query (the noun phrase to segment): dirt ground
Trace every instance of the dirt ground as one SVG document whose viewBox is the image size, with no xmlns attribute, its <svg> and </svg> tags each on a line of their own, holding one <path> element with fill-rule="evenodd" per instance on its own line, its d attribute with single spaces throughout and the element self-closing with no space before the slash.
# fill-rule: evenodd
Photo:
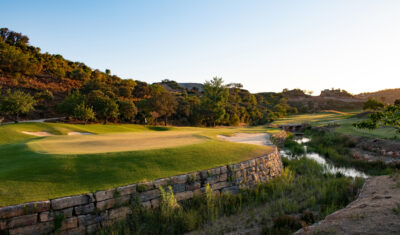
<svg viewBox="0 0 400 235">
<path fill-rule="evenodd" d="M 400 234 L 400 174 L 393 176 L 381 176 L 370 178 L 367 180 L 357 200 L 354 201 L 345 208 L 327 216 L 324 220 L 315 225 L 307 227 L 303 230 L 297 231 L 296 235 L 305 234 L 390 234 Z"/>
</svg>

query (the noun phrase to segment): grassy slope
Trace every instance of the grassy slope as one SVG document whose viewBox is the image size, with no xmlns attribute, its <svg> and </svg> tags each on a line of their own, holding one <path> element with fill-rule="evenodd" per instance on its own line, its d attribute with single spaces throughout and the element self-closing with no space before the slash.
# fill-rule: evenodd
<svg viewBox="0 0 400 235">
<path fill-rule="evenodd" d="M 277 125 L 281 125 L 293 123 L 309 123 L 312 125 L 320 126 L 335 123 L 341 125 L 335 129 L 336 132 L 358 136 L 362 136 L 374 138 L 393 139 L 394 135 L 400 141 L 400 134 L 396 133 L 395 129 L 390 127 L 378 128 L 375 130 L 371 130 L 354 128 L 352 125 L 354 123 L 363 120 L 360 118 L 351 118 L 356 112 L 343 113 L 337 112 L 324 112 L 322 113 L 294 115 L 284 118 L 275 121 L 273 124 Z"/>
<path fill-rule="evenodd" d="M 323 113 L 304 114 L 296 115 L 292 115 L 285 118 L 282 118 L 274 122 L 273 124 L 278 125 L 292 124 L 294 123 L 299 124 L 308 123 L 316 125 L 323 123 L 324 123 L 335 120 L 342 119 L 350 117 L 353 113 L 330 112 L 321 112 Z"/>
<path fill-rule="evenodd" d="M 42 154 L 31 151 L 26 144 L 33 139 L 41 138 L 22 134 L 21 131 L 47 131 L 57 134 L 65 134 L 71 131 L 79 131 L 99 133 L 151 131 L 164 130 L 164 128 L 150 128 L 134 125 L 81 125 L 26 123 L 28 124 L 6 125 L 0 127 L 0 183 L 0 206 L 20 203 L 96 191 L 137 182 L 165 177 L 218 166 L 241 161 L 255 157 L 270 151 L 270 147 L 233 143 L 216 140 L 216 134 L 231 134 L 235 132 L 264 132 L 268 130 L 262 127 L 256 128 L 169 128 L 178 131 L 199 131 L 199 135 L 209 137 L 209 141 L 197 144 L 171 148 L 112 153 L 73 155 L 58 155 Z"/>
<path fill-rule="evenodd" d="M 378 128 L 374 130 L 362 129 L 355 128 L 351 125 L 356 122 L 362 121 L 364 119 L 358 118 L 353 118 L 349 119 L 346 119 L 338 121 L 337 122 L 340 126 L 334 130 L 340 133 L 353 135 L 358 136 L 370 137 L 374 138 L 393 139 L 395 139 L 400 140 L 400 135 L 396 130 L 395 128 L 389 127 L 384 127 Z"/>
</svg>

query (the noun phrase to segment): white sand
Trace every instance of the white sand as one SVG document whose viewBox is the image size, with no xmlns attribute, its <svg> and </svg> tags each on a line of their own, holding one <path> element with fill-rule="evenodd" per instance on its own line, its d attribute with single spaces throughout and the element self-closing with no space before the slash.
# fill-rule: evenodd
<svg viewBox="0 0 400 235">
<path fill-rule="evenodd" d="M 45 136 L 53 136 L 54 134 L 47 132 L 42 131 L 40 132 L 34 132 L 22 131 L 22 133 L 30 135 L 42 137 Z"/>
<path fill-rule="evenodd" d="M 74 135 L 93 135 L 93 133 L 85 132 L 69 132 L 68 135 L 71 135 L 69 136 Z"/>
<path fill-rule="evenodd" d="M 258 145 L 268 145 L 266 146 L 272 145 L 271 141 L 270 140 L 270 135 L 266 133 L 257 133 L 253 134 L 245 133 L 238 133 L 231 136 L 230 137 L 226 136 L 218 135 L 218 138 L 222 140 L 238 143 L 242 143 Z"/>
</svg>

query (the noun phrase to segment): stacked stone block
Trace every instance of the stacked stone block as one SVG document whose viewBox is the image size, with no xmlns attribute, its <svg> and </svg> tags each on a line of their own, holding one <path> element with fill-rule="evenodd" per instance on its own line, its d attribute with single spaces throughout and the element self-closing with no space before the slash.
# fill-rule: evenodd
<svg viewBox="0 0 400 235">
<path fill-rule="evenodd" d="M 150 181 L 82 195 L 72 196 L 38 202 L 34 202 L 0 208 L 0 233 L 17 234 L 47 234 L 51 233 L 70 234 L 80 234 L 91 233 L 102 227 L 108 226 L 118 220 L 122 220 L 132 213 L 130 204 L 138 204 L 147 208 L 157 208 L 160 203 L 160 185 L 164 188 L 171 186 L 178 202 L 192 198 L 195 194 L 203 194 L 208 183 L 215 194 L 226 193 L 238 193 L 241 188 L 247 188 L 266 181 L 280 174 L 283 167 L 277 148 L 271 153 L 251 160 L 207 170 Z"/>
</svg>

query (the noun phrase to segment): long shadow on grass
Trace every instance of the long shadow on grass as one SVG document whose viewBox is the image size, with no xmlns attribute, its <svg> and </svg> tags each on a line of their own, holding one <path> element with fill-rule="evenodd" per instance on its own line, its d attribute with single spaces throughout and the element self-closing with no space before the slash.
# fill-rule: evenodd
<svg viewBox="0 0 400 235">
<path fill-rule="evenodd" d="M 240 161 L 247 156 L 251 157 L 255 150 L 264 151 L 256 146 L 239 145 L 217 141 L 211 141 L 204 143 L 174 148 L 127 152 L 83 155 L 51 155 L 32 152 L 24 143 L 6 145 L 0 146 L 0 184 L 0 191 L 7 192 L 8 198 L 0 198 L 0 206 L 9 203 L 18 203 L 35 200 L 39 200 L 100 190 L 133 183 L 145 180 L 150 180 L 212 167 Z"/>
<path fill-rule="evenodd" d="M 146 128 L 150 129 L 148 130 L 157 131 L 168 131 L 174 129 L 170 127 L 154 126 L 150 126 Z"/>
</svg>

